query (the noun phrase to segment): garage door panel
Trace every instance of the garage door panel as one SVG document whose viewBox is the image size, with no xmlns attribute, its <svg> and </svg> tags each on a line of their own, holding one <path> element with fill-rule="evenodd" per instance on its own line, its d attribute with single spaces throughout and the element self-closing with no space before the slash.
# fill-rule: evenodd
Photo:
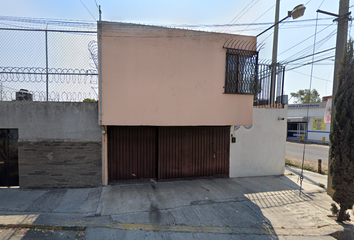
<svg viewBox="0 0 354 240">
<path fill-rule="evenodd" d="M 158 130 L 158 180 L 169 179 L 197 178 L 208 177 L 228 177 L 229 173 L 229 139 L 230 127 L 160 127 Z"/>
<path fill-rule="evenodd" d="M 108 173 L 108 177 L 110 182 L 125 180 L 142 180 L 154 178 L 157 178 L 156 172 L 157 168 L 157 160 L 156 149 L 157 145 L 156 138 L 156 127 L 108 127 Z"/>
</svg>

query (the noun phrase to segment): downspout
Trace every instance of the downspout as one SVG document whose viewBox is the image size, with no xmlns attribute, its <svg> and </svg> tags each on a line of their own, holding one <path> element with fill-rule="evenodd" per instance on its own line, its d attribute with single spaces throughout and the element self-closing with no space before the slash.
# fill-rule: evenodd
<svg viewBox="0 0 354 240">
<path fill-rule="evenodd" d="M 108 171 L 107 166 L 106 147 L 107 130 L 105 126 L 102 126 L 102 66 L 101 53 L 102 51 L 101 46 L 102 36 L 101 11 L 101 7 L 99 4 L 99 21 L 98 42 L 99 54 L 98 58 L 99 66 L 99 124 L 101 127 L 103 137 L 102 152 L 102 184 L 107 186 L 108 182 Z"/>
</svg>

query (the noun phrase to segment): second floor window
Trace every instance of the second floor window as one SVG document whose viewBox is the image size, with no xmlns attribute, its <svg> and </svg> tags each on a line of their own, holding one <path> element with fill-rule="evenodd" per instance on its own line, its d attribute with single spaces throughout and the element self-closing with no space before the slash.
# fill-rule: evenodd
<svg viewBox="0 0 354 240">
<path fill-rule="evenodd" d="M 258 66 L 258 52 L 233 49 L 227 49 L 226 60 L 225 85 L 225 93 L 242 94 L 254 94 L 258 93 L 259 88 L 257 72 Z"/>
</svg>

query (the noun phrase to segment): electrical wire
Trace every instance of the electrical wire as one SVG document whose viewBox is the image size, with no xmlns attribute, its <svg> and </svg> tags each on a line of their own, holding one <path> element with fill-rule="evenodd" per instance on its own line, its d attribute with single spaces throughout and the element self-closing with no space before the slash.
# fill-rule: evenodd
<svg viewBox="0 0 354 240">
<path fill-rule="evenodd" d="M 324 81 L 328 82 L 332 82 L 334 81 L 330 81 L 330 80 L 318 77 L 312 76 L 312 78 L 314 78 Z M 295 70 L 290 70 L 293 71 L 294 72 L 302 75 L 311 77 L 311 75 L 300 72 Z M 285 70 L 288 71 L 289 71 L 289 70 Z"/>
<path fill-rule="evenodd" d="M 319 7 L 316 9 L 320 9 L 323 4 L 325 0 L 323 0 Z"/>
<path fill-rule="evenodd" d="M 300 179 L 300 185 L 299 194 L 301 197 L 302 189 L 302 185 L 304 177 L 303 173 L 304 167 L 304 160 L 305 156 L 306 146 L 305 141 L 304 143 L 303 154 L 301 170 L 301 173 L 299 177 Z M 309 96 L 307 110 L 307 120 L 309 115 L 309 110 L 311 95 L 312 82 L 313 70 L 313 63 L 312 63 L 311 68 L 310 79 L 309 92 Z M 315 27 L 314 42 L 313 51 L 312 62 L 313 62 L 314 60 L 316 44 L 317 30 L 317 26 Z M 317 13 L 317 19 L 318 17 L 318 11 Z"/>
<path fill-rule="evenodd" d="M 246 28 L 239 32 L 240 33 L 244 32 L 247 28 L 248 29 L 249 26 L 251 26 L 251 24 L 253 24 L 259 19 L 263 16 L 269 11 L 275 7 L 277 5 L 275 4 L 266 11 L 262 14 L 255 20 L 248 26 Z"/>
<path fill-rule="evenodd" d="M 312 54 L 296 59 L 286 62 L 282 63 L 285 64 L 289 64 L 289 63 L 304 59 L 305 58 L 310 57 L 314 55 L 321 54 L 325 52 L 332 51 L 330 50 L 335 50 L 336 48 L 337 47 L 334 47 L 327 49 L 320 52 L 319 52 Z"/>
<path fill-rule="evenodd" d="M 305 6 L 310 2 L 313 0 L 309 0 L 306 4 L 305 2 Z"/>
<path fill-rule="evenodd" d="M 258 45 L 262 45 L 272 34 L 273 36 L 273 33 L 271 33 Z M 280 28 L 287 22 L 289 21 L 289 18 L 287 19 L 281 23 L 282 24 L 278 27 Z"/>
<path fill-rule="evenodd" d="M 84 21 L 61 19 L 57 19 L 35 18 L 15 17 L 7 16 L 0 16 L 0 21 L 11 22 L 15 22 L 20 23 L 26 25 L 32 24 L 40 25 L 44 27 L 48 24 L 48 26 L 53 26 L 62 28 L 63 27 L 70 27 L 93 28 L 97 28 L 97 21 Z M 181 25 L 172 25 L 172 27 L 183 28 L 220 28 L 230 26 L 227 24 L 193 24 L 191 25 L 185 24 Z M 248 27 L 255 26 L 269 25 L 274 24 L 271 22 L 265 22 L 261 23 L 251 23 L 231 24 L 231 26 L 244 26 Z M 295 22 L 289 21 L 287 25 L 291 25 L 298 24 L 293 27 L 303 27 L 308 25 L 297 25 L 300 23 L 315 21 L 315 19 L 307 19 L 303 20 L 299 20 Z M 332 18 L 322 18 L 318 20 L 327 20 Z M 291 28 L 291 26 L 287 26 L 286 28 Z M 32 26 L 27 28 L 34 28 Z M 160 24 L 154 24 L 157 25 L 162 25 Z M 255 30 L 254 28 L 250 30 Z M 283 26 L 280 27 L 283 29 Z"/>
<path fill-rule="evenodd" d="M 229 24 L 231 24 L 244 10 L 251 4 L 253 4 L 251 3 L 255 1 L 253 0 L 245 7 L 245 8 L 241 10 L 241 12 L 236 15 L 230 22 Z M 226 27 L 220 32 L 223 32 L 227 30 L 227 27 Z"/>
<path fill-rule="evenodd" d="M 234 23 L 235 23 L 249 11 L 259 0 L 258 0 L 248 9 L 240 16 L 238 17 L 240 18 L 236 19 Z M 225 28 L 225 31 L 230 28 L 229 26 L 226 30 Z"/>
<path fill-rule="evenodd" d="M 318 60 L 314 61 L 316 60 L 312 60 L 312 61 L 301 65 L 296 67 L 294 67 L 290 69 L 287 70 L 290 71 L 294 69 L 295 69 L 308 65 L 318 62 L 332 58 L 336 57 L 334 55 L 329 57 L 328 57 Z"/>
<path fill-rule="evenodd" d="M 97 20 L 96 19 L 86 6 L 81 0 L 79 0 L 86 9 L 95 20 L 96 22 Z"/>
<path fill-rule="evenodd" d="M 316 35 L 316 32 L 315 34 L 310 36 L 307 38 L 296 44 L 284 51 L 279 54 L 278 55 L 278 56 L 281 55 L 297 46 L 306 41 L 310 39 Z M 317 33 L 319 33 L 323 31 L 329 27 L 333 25 L 333 23 L 332 23 L 328 25 L 326 25 L 328 26 L 324 28 Z M 316 25 L 316 30 L 317 28 L 317 23 Z"/>
<path fill-rule="evenodd" d="M 285 62 L 289 62 L 293 60 L 293 59 L 300 58 L 304 56 L 309 53 L 310 49 L 313 48 L 313 44 L 311 44 L 311 45 L 296 53 L 283 60 Z M 316 43 L 316 50 L 322 46 L 328 41 L 336 34 L 336 30 L 333 30 L 331 33 L 321 40 L 317 42 Z M 312 57 L 312 54 L 311 55 Z"/>
</svg>

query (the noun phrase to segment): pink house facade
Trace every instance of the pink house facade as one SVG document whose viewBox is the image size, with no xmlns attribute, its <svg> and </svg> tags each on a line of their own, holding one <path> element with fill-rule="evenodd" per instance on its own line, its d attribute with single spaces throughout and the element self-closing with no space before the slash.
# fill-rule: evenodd
<svg viewBox="0 0 354 240">
<path fill-rule="evenodd" d="M 256 37 L 196 31 L 122 23 L 102 22 L 100 39 L 101 45 L 100 123 L 103 130 L 103 153 L 102 157 L 103 169 L 103 184 L 117 181 L 153 179 L 162 180 L 219 177 L 230 177 L 230 146 L 234 140 L 230 130 L 233 125 L 252 125 L 254 91 L 257 85 L 257 73 L 256 69 L 258 57 L 256 50 Z"/>
</svg>

